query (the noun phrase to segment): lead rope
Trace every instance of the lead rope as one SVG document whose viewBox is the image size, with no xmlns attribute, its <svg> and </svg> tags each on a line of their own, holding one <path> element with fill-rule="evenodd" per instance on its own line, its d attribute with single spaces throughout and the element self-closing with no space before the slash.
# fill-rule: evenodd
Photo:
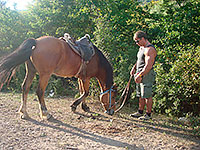
<svg viewBox="0 0 200 150">
<path fill-rule="evenodd" d="M 120 110 L 121 110 L 121 109 L 124 105 L 126 101 L 128 94 L 131 80 L 133 76 L 134 75 L 131 75 L 127 84 L 119 100 L 120 101 L 124 95 L 126 93 L 125 97 L 120 107 L 116 110 L 114 111 L 117 112 Z"/>
</svg>

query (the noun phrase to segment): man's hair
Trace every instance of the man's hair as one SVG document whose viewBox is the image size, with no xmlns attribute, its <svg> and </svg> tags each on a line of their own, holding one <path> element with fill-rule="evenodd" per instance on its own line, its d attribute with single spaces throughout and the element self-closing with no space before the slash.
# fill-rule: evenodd
<svg viewBox="0 0 200 150">
<path fill-rule="evenodd" d="M 147 34 L 143 31 L 140 30 L 138 31 L 134 34 L 134 39 L 137 38 L 141 39 L 143 36 L 145 40 L 146 38 L 147 40 Z"/>
</svg>

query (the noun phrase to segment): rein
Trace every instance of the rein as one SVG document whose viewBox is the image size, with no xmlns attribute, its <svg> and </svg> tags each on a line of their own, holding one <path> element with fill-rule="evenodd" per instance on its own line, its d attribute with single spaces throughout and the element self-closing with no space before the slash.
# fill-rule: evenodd
<svg viewBox="0 0 200 150">
<path fill-rule="evenodd" d="M 133 76 L 134 75 L 131 75 L 127 84 L 119 100 L 120 102 L 123 96 L 124 97 L 125 94 L 125 97 L 122 103 L 121 102 L 121 106 L 116 110 L 114 111 L 117 112 L 120 110 L 121 110 L 125 103 L 128 95 L 130 84 L 131 80 Z M 111 102 L 111 92 L 116 90 L 112 89 L 113 88 L 113 84 L 111 87 L 111 88 L 99 94 L 101 95 L 109 92 L 109 109 L 113 108 L 117 103 L 115 103 L 112 107 Z"/>
<path fill-rule="evenodd" d="M 133 76 L 134 75 L 131 75 L 127 84 L 119 100 L 120 101 L 124 95 L 126 93 L 125 97 L 121 105 L 115 112 L 118 112 L 120 109 L 121 111 L 121 109 L 124 105 L 126 101 L 128 94 L 131 80 Z"/>
</svg>

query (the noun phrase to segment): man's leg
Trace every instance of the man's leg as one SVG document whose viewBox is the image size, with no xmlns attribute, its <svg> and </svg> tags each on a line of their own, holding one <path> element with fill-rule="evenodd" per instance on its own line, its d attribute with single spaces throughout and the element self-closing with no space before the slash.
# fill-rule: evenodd
<svg viewBox="0 0 200 150">
<path fill-rule="evenodd" d="M 146 110 L 146 114 L 145 115 L 140 117 L 139 119 L 143 120 L 147 120 L 151 119 L 151 113 L 153 101 L 152 102 L 152 97 L 148 98 L 145 98 Z"/>
<path fill-rule="evenodd" d="M 138 111 L 130 115 L 132 117 L 138 118 L 144 115 L 143 114 L 143 113 L 146 102 L 145 103 L 145 98 L 142 98 L 141 95 L 141 84 L 136 84 L 136 96 L 139 97 L 139 107 Z"/>
<path fill-rule="evenodd" d="M 144 109 L 145 105 L 145 99 L 140 97 L 139 98 L 139 108 L 137 112 L 136 113 L 129 115 L 132 117 L 138 118 L 142 116 L 143 114 Z"/>
<path fill-rule="evenodd" d="M 151 113 L 152 109 L 153 102 L 152 97 L 148 98 L 146 100 L 146 111 L 147 113 Z"/>
<path fill-rule="evenodd" d="M 139 101 L 139 110 L 143 111 L 145 106 L 145 98 L 141 98 L 140 96 Z"/>
</svg>

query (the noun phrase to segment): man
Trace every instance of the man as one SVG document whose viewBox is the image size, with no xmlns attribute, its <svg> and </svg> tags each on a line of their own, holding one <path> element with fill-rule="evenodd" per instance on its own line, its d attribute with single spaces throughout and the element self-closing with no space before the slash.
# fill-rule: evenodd
<svg viewBox="0 0 200 150">
<path fill-rule="evenodd" d="M 131 75 L 134 75 L 134 77 L 136 84 L 136 94 L 138 98 L 139 96 L 139 108 L 138 112 L 130 115 L 133 117 L 135 117 L 143 120 L 147 120 L 151 119 L 151 113 L 153 101 L 152 100 L 152 87 L 155 80 L 155 73 L 153 69 L 153 67 L 157 53 L 155 47 L 148 41 L 146 33 L 142 31 L 138 31 L 134 34 L 134 38 L 133 38 L 137 45 L 140 46 L 137 56 L 137 61 L 135 65 L 133 67 L 130 72 Z M 143 115 L 145 104 L 146 106 L 146 114 Z M 135 72 L 136 70 L 136 74 Z"/>
</svg>

